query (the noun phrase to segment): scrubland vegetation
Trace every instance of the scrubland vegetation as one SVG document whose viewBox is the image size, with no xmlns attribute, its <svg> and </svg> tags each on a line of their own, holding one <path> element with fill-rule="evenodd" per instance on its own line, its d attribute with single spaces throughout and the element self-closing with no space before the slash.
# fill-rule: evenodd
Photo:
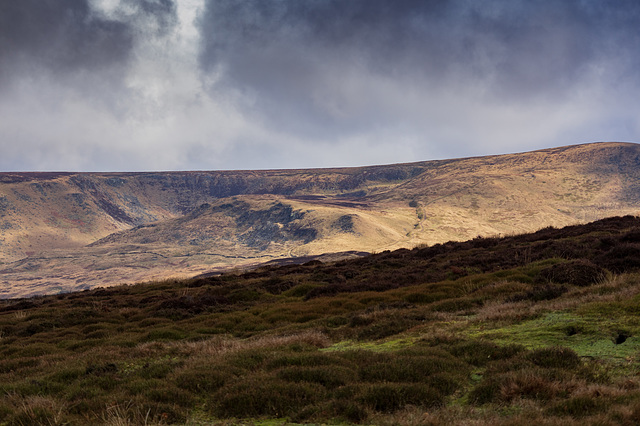
<svg viewBox="0 0 640 426">
<path fill-rule="evenodd" d="M 470 241 L 382 253 L 355 260 L 264 268 L 246 273 L 180 281 L 168 281 L 3 302 L 0 306 L 0 423 L 12 425 L 113 424 L 434 424 L 533 424 L 636 424 L 640 423 L 640 218 L 622 217 L 560 229 L 547 228 L 532 234 L 499 238 L 478 238 Z"/>
</svg>

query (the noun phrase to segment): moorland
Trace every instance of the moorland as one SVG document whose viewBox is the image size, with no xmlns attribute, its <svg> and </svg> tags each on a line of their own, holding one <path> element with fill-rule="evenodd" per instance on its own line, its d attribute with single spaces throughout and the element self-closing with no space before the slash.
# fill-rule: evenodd
<svg viewBox="0 0 640 426">
<path fill-rule="evenodd" d="M 214 171 L 122 173 L 0 173 L 0 299 L 77 291 L 96 287 L 214 273 L 234 268 L 249 269 L 265 262 L 343 252 L 376 252 L 491 236 L 530 232 L 548 226 L 560 227 L 604 218 L 638 213 L 640 206 L 640 145 L 627 143 L 593 143 L 514 154 L 365 167 L 298 170 Z"/>
<path fill-rule="evenodd" d="M 633 215 L 560 228 L 546 227 L 533 233 L 480 238 L 380 252 L 369 256 L 326 263 L 316 261 L 182 280 L 166 280 L 0 302 L 0 423 L 12 425 L 113 424 L 249 424 L 504 425 L 527 424 L 552 425 L 632 425 L 640 423 L 640 219 Z"/>
</svg>

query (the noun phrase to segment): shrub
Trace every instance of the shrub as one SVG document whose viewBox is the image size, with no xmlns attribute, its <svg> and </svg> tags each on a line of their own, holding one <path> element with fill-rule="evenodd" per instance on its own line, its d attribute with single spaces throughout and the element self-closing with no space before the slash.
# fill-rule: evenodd
<svg viewBox="0 0 640 426">
<path fill-rule="evenodd" d="M 627 243 L 617 245 L 607 252 L 597 257 L 596 262 L 611 271 L 617 273 L 632 272 L 640 269 L 640 245 L 636 244 Z"/>
<path fill-rule="evenodd" d="M 290 280 L 286 280 L 280 277 L 276 276 L 266 280 L 260 284 L 260 287 L 267 291 L 268 293 L 277 295 L 282 293 L 296 286 L 296 283 Z"/>
<path fill-rule="evenodd" d="M 235 417 L 243 418 L 261 416 L 271 416 L 280 417 L 293 415 L 304 406 L 312 404 L 323 395 L 322 387 L 307 383 L 294 383 L 281 381 L 270 377 L 264 377 L 254 376 L 223 387 L 215 394 L 211 401 L 214 413 L 222 418 Z"/>
<path fill-rule="evenodd" d="M 144 339 L 146 341 L 157 341 L 155 340 L 166 341 L 181 340 L 185 338 L 187 334 L 182 331 L 177 330 L 173 329 L 159 329 L 157 330 L 153 330 L 148 333 L 147 334 Z"/>
<path fill-rule="evenodd" d="M 424 382 L 432 388 L 438 392 L 443 395 L 450 395 L 452 394 L 463 386 L 466 378 L 464 375 L 451 373 L 437 373 L 426 378 Z"/>
<path fill-rule="evenodd" d="M 483 404 L 489 402 L 508 402 L 515 399 L 524 398 L 539 400 L 549 400 L 559 397 L 566 397 L 574 386 L 568 379 L 569 375 L 557 374 L 558 371 L 537 368 L 514 371 L 496 375 L 489 375 L 470 392 L 469 401 L 475 404 Z"/>
<path fill-rule="evenodd" d="M 265 350 L 257 349 L 247 349 L 231 355 L 227 358 L 227 363 L 232 366 L 246 370 L 255 371 L 264 365 L 264 363 L 270 359 L 270 355 Z"/>
<path fill-rule="evenodd" d="M 376 382 L 423 382 L 429 379 L 433 375 L 437 373 L 443 374 L 447 373 L 457 375 L 464 375 L 468 370 L 467 366 L 463 363 L 455 359 L 432 356 L 399 356 L 395 354 L 389 354 L 384 361 L 361 366 L 360 371 L 360 378 L 365 381 Z"/>
<path fill-rule="evenodd" d="M 260 299 L 260 294 L 255 289 L 241 289 L 235 290 L 228 295 L 228 300 L 232 303 L 237 303 L 252 302 Z"/>
<path fill-rule="evenodd" d="M 306 424 L 312 421 L 324 424 L 327 419 L 334 419 L 340 424 L 344 422 L 355 423 L 360 423 L 367 419 L 369 414 L 367 409 L 359 403 L 355 401 L 342 399 L 338 400 L 333 400 L 313 405 L 306 406 L 290 419 L 292 422 Z"/>
<path fill-rule="evenodd" d="M 131 378 L 124 385 L 124 387 L 130 395 L 143 395 L 151 389 L 160 388 L 165 384 L 161 380 L 157 379 L 153 379 Z M 84 398 L 90 398 L 89 396 Z"/>
<path fill-rule="evenodd" d="M 272 369 L 289 366 L 312 367 L 336 365 L 348 365 L 352 364 L 345 360 L 338 354 L 327 353 L 314 351 L 315 352 L 300 353 L 291 355 L 285 354 L 274 359 L 267 363 L 266 369 Z"/>
<path fill-rule="evenodd" d="M 427 304 L 431 303 L 452 297 L 452 295 L 444 292 L 435 292 L 431 293 L 423 292 L 413 292 L 407 294 L 404 298 L 407 302 L 415 304 Z"/>
<path fill-rule="evenodd" d="M 473 341 L 466 341 L 455 344 L 449 348 L 449 352 L 455 356 L 464 360 L 464 361 L 476 366 L 483 366 L 492 361 L 506 359 L 510 358 L 524 350 L 523 346 L 517 345 L 500 346 L 492 342 L 479 340 Z"/>
<path fill-rule="evenodd" d="M 145 364 L 141 369 L 137 371 L 138 375 L 143 378 L 150 379 L 162 379 L 166 377 L 176 366 L 175 364 L 168 362 L 155 362 L 153 363 Z"/>
<path fill-rule="evenodd" d="M 56 352 L 56 348 L 51 345 L 38 343 L 34 343 L 25 347 L 19 351 L 19 357 L 37 357 L 48 354 Z"/>
<path fill-rule="evenodd" d="M 394 412 L 408 405 L 413 405 L 428 408 L 442 405 L 444 401 L 443 395 L 426 384 L 417 383 L 413 384 L 393 383 L 383 383 L 381 384 L 372 384 L 365 388 L 363 394 L 360 396 L 359 401 L 377 411 L 386 412 Z"/>
<path fill-rule="evenodd" d="M 328 388 L 333 388 L 346 385 L 346 384 L 354 381 L 357 377 L 356 372 L 348 368 L 337 366 L 322 366 L 318 367 L 290 367 L 282 369 L 277 372 L 277 377 L 286 381 L 316 383 Z"/>
<path fill-rule="evenodd" d="M 437 312 L 450 312 L 467 311 L 475 308 L 483 304 L 480 299 L 463 298 L 455 298 L 441 301 L 435 304 L 432 309 Z"/>
<path fill-rule="evenodd" d="M 5 421 L 13 414 L 15 410 L 8 404 L 0 404 L 0 421 Z"/>
<path fill-rule="evenodd" d="M 84 370 L 80 368 L 74 367 L 66 368 L 57 372 L 53 373 L 49 378 L 54 381 L 65 383 L 69 383 L 81 377 L 86 373 L 86 369 Z"/>
<path fill-rule="evenodd" d="M 107 374 L 112 374 L 118 372 L 118 368 L 116 364 L 112 363 L 105 363 L 100 365 L 90 364 L 86 367 L 85 371 L 85 375 L 92 375 L 101 376 Z"/>
<path fill-rule="evenodd" d="M 488 403 L 493 402 L 499 399 L 502 386 L 501 382 L 497 379 L 486 379 L 474 387 L 469 394 L 468 398 L 470 402 L 474 404 L 481 405 Z"/>
<path fill-rule="evenodd" d="M 307 298 L 309 292 L 319 286 L 316 284 L 300 284 L 282 293 L 286 296 L 291 297 L 302 297 Z"/>
<path fill-rule="evenodd" d="M 339 401 L 332 401 L 330 408 L 333 413 L 333 416 L 337 417 L 342 418 L 350 422 L 359 423 L 365 420 L 368 416 L 367 410 L 359 404 L 353 401 L 337 400 Z"/>
<path fill-rule="evenodd" d="M 537 302 L 539 301 L 550 300 L 560 297 L 569 290 L 565 285 L 545 284 L 547 285 L 539 285 L 526 292 L 516 294 L 506 299 L 507 302 L 532 301 Z"/>
<path fill-rule="evenodd" d="M 109 375 L 90 377 L 87 380 L 87 384 L 95 386 L 105 391 L 112 391 L 118 388 L 122 383 L 120 379 L 113 374 L 109 374 Z"/>
<path fill-rule="evenodd" d="M 562 347 L 550 347 L 548 348 L 538 349 L 530 352 L 526 355 L 526 359 L 540 367 L 547 368 L 574 369 L 582 364 L 580 358 L 576 352 L 571 349 Z"/>
<path fill-rule="evenodd" d="M 162 387 L 163 388 L 155 388 L 147 390 L 144 394 L 145 397 L 154 402 L 168 404 L 173 404 L 184 407 L 188 407 L 192 406 L 194 401 L 191 395 L 183 390 L 179 389 Z"/>
<path fill-rule="evenodd" d="M 384 318 L 379 318 L 371 323 L 371 324 L 358 331 L 357 337 L 361 340 L 376 340 L 380 339 L 401 333 L 420 323 L 421 321 L 417 319 L 399 315 L 396 315 Z M 356 321 L 352 320 L 350 324 L 354 324 Z"/>
<path fill-rule="evenodd" d="M 578 286 L 589 286 L 597 283 L 603 280 L 607 274 L 604 269 L 585 259 L 578 259 L 562 263 L 557 264 L 542 270 L 539 275 L 541 279 L 558 283 L 565 283 Z"/>
<path fill-rule="evenodd" d="M 198 393 L 203 393 L 215 391 L 222 387 L 230 377 L 225 372 L 218 370 L 214 370 L 210 367 L 201 366 L 196 368 L 179 373 L 174 379 L 177 386 L 183 389 Z"/>
<path fill-rule="evenodd" d="M 596 414 L 600 412 L 606 412 L 612 403 L 608 399 L 591 397 L 591 396 L 582 395 L 580 396 L 576 396 L 560 402 L 556 404 L 547 410 L 549 414 L 561 416 L 583 417 Z"/>
</svg>

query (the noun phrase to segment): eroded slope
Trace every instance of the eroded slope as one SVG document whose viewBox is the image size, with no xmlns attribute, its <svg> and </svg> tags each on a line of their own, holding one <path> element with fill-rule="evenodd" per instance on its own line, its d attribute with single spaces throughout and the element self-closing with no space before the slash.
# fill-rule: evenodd
<svg viewBox="0 0 640 426">
<path fill-rule="evenodd" d="M 236 267 L 246 267 L 271 260 L 353 250 L 373 252 L 469 238 L 527 232 L 550 226 L 564 226 L 616 215 L 637 214 L 640 210 L 640 145 L 624 143 L 598 143 L 550 149 L 528 153 L 373 167 L 310 170 L 91 174 L 5 174 L 0 177 L 0 251 L 6 264 L 0 266 L 4 297 L 62 291 L 150 279 L 199 274 Z"/>
</svg>

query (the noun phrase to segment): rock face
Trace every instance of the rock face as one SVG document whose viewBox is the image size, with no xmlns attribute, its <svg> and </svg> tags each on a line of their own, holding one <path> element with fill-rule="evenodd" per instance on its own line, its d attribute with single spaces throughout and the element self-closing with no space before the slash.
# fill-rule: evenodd
<svg viewBox="0 0 640 426">
<path fill-rule="evenodd" d="M 139 173 L 0 173 L 0 296 L 8 297 L 207 272 L 282 258 L 351 250 L 376 251 L 491 235 L 526 232 L 549 226 L 559 226 L 595 220 L 607 216 L 639 213 L 640 209 L 640 145 L 622 143 L 596 143 L 517 154 L 370 167 L 302 170 Z"/>
</svg>

